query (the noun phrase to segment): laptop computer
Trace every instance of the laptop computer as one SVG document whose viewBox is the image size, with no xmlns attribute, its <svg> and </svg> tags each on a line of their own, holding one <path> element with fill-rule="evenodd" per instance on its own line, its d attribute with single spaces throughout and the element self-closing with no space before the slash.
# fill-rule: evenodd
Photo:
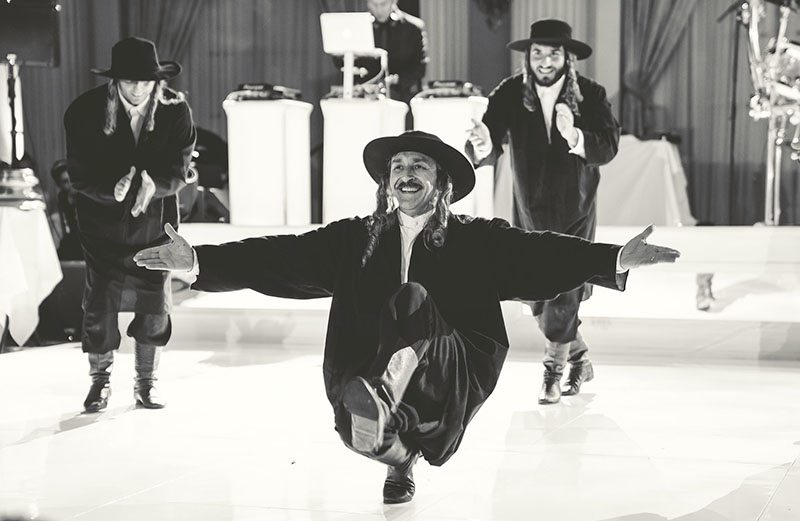
<svg viewBox="0 0 800 521">
<path fill-rule="evenodd" d="M 352 52 L 357 55 L 371 55 L 375 53 L 375 48 L 372 23 L 373 19 L 371 14 L 367 12 L 331 12 L 320 14 L 320 20 L 324 52 L 328 54 L 341 55 L 347 52 Z"/>
</svg>

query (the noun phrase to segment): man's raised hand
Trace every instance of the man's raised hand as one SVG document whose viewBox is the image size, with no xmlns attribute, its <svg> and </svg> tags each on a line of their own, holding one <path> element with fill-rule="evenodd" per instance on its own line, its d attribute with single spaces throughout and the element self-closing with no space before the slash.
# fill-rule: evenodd
<svg viewBox="0 0 800 521">
<path fill-rule="evenodd" d="M 142 182 L 139 189 L 137 196 L 131 211 L 131 216 L 136 217 L 144 212 L 147 208 L 156 190 L 155 184 L 151 177 L 147 174 L 146 170 L 141 170 L 141 178 Z"/>
<path fill-rule="evenodd" d="M 472 118 L 471 120 L 473 125 L 468 131 L 468 140 L 472 145 L 476 156 L 476 160 L 480 161 L 486 157 L 491 153 L 493 145 L 492 146 L 491 135 L 489 129 L 482 121 Z"/>
<path fill-rule="evenodd" d="M 680 251 L 670 248 L 656 245 L 648 244 L 646 240 L 653 231 L 654 228 L 652 223 L 639 234 L 625 244 L 620 255 L 620 264 L 623 269 L 628 269 L 661 263 L 674 263 L 680 255 Z"/>
<path fill-rule="evenodd" d="M 135 174 L 136 170 L 134 166 L 131 166 L 129 173 L 122 177 L 116 184 L 114 188 L 114 197 L 117 202 L 122 202 L 125 198 L 130 188 L 132 181 L 132 179 Z"/>
<path fill-rule="evenodd" d="M 193 268 L 194 255 L 192 247 L 184 238 L 179 235 L 168 222 L 164 228 L 168 236 L 172 239 L 170 243 L 160 246 L 145 249 L 140 251 L 134 255 L 133 259 L 138 266 L 151 270 L 187 271 Z"/>
</svg>

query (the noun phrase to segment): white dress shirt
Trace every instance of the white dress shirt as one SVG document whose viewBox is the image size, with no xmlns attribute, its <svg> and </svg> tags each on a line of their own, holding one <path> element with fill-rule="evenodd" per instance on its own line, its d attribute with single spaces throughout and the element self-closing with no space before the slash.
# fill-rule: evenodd
<svg viewBox="0 0 800 521">
<path fill-rule="evenodd" d="M 417 237 L 424 227 L 434 210 L 433 209 L 416 217 L 409 216 L 399 210 L 397 212 L 399 221 L 401 236 L 401 283 L 408 283 L 408 272 L 414 243 Z"/>
<path fill-rule="evenodd" d="M 563 76 L 552 85 L 546 87 L 534 82 L 535 87 L 542 107 L 542 112 L 547 132 L 548 144 L 550 140 L 551 127 L 555 105 L 559 95 L 566 80 L 566 75 L 561 75 Z M 581 157 L 585 158 L 584 137 L 582 131 L 576 127 L 578 138 L 576 145 L 569 150 L 569 153 L 575 154 Z"/>
<path fill-rule="evenodd" d="M 138 143 L 138 139 L 141 131 L 143 121 L 146 114 L 148 103 L 151 97 L 147 97 L 143 102 L 138 105 L 132 105 L 123 95 L 118 86 L 119 96 L 128 117 L 129 115 L 131 129 L 136 143 Z"/>
</svg>

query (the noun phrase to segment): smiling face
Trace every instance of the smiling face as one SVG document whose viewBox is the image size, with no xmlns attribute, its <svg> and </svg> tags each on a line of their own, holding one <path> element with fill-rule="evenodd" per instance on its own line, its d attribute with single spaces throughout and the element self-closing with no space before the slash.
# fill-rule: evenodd
<svg viewBox="0 0 800 521">
<path fill-rule="evenodd" d="M 126 100 L 130 103 L 135 106 L 140 104 L 148 98 L 155 86 L 155 81 L 119 80 L 120 91 Z"/>
<path fill-rule="evenodd" d="M 397 200 L 400 210 L 409 216 L 416 217 L 432 209 L 435 203 L 434 198 L 437 183 L 438 169 L 436 161 L 429 156 L 418 152 L 399 152 L 392 157 L 389 164 L 389 195 Z"/>
<path fill-rule="evenodd" d="M 530 66 L 533 71 L 536 82 L 544 86 L 550 86 L 560 79 L 564 72 L 566 59 L 565 51 L 562 45 L 556 47 L 544 44 L 532 43 L 529 52 L 529 60 Z"/>
</svg>

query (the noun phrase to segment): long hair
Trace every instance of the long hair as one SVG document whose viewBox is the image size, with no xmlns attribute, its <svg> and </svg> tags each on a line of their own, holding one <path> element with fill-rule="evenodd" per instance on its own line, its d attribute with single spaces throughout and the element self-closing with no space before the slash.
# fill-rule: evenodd
<svg viewBox="0 0 800 521">
<path fill-rule="evenodd" d="M 583 101 L 583 97 L 578 84 L 578 76 L 574 64 L 578 61 L 575 53 L 567 52 L 565 59 L 565 73 L 567 85 L 561 98 L 572 111 L 575 116 L 580 116 L 580 112 L 578 103 Z M 530 64 L 530 47 L 524 52 L 524 68 L 523 77 L 524 81 L 523 98 L 523 104 L 529 112 L 536 112 L 535 98 L 537 97 L 535 86 L 535 74 Z"/>
<path fill-rule="evenodd" d="M 447 233 L 447 225 L 450 212 L 450 206 L 453 194 L 453 186 L 451 176 L 437 164 L 437 184 L 436 191 L 433 196 L 436 200 L 433 213 L 427 222 L 421 233 L 426 248 L 432 250 L 444 246 Z M 381 176 L 376 192 L 377 208 L 365 221 L 367 227 L 368 237 L 361 263 L 362 269 L 373 254 L 379 242 L 381 234 L 397 222 L 397 203 L 390 194 L 389 175 Z"/>
<path fill-rule="evenodd" d="M 142 132 L 153 132 L 155 121 L 155 113 L 159 103 L 168 105 L 181 103 L 185 101 L 185 96 L 183 93 L 174 91 L 168 88 L 166 80 L 158 80 L 150 96 L 145 120 L 142 124 Z M 112 135 L 116 130 L 117 115 L 120 103 L 118 81 L 117 79 L 111 79 L 108 84 L 105 114 L 104 134 L 108 136 Z"/>
</svg>

